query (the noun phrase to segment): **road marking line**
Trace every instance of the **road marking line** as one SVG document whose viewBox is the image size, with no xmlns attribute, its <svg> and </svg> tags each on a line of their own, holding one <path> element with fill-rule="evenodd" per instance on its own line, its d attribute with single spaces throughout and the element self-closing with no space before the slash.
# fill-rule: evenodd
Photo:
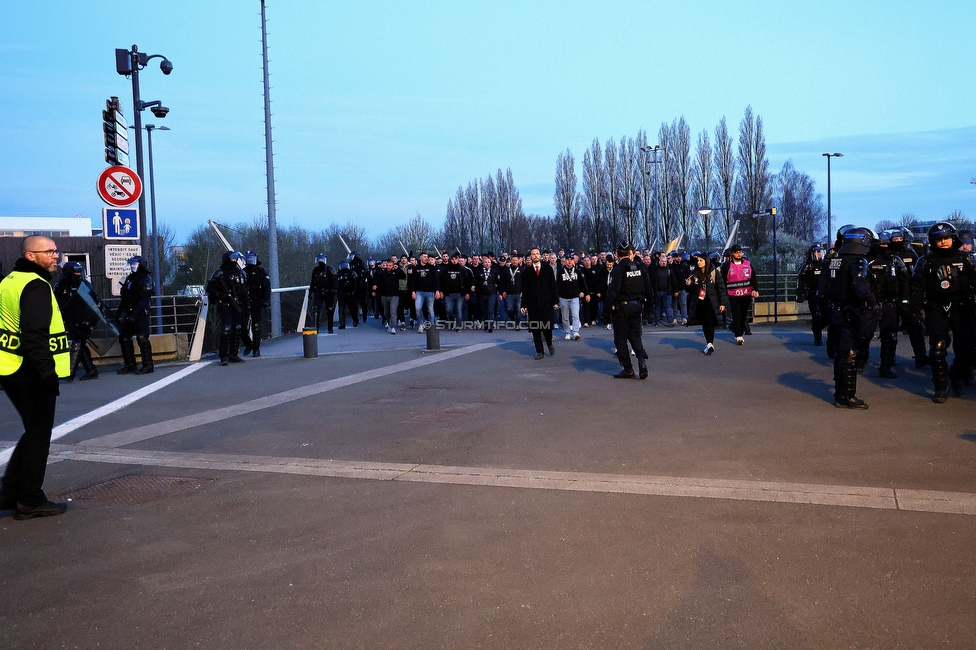
<svg viewBox="0 0 976 650">
<path fill-rule="evenodd" d="M 52 441 L 57 440 L 82 427 L 94 421 L 119 410 L 203 368 L 211 362 L 203 362 L 190 365 L 176 372 L 105 405 L 70 420 L 54 428 L 52 432 Z M 6 464 L 13 452 L 14 447 L 10 447 L 0 452 L 0 465 Z"/>
<path fill-rule="evenodd" d="M 95 447 L 86 445 L 54 445 L 52 461 L 62 460 L 191 469 L 258 472 L 342 478 L 475 486 L 623 494 L 851 507 L 971 515 L 976 515 L 976 494 L 902 489 L 741 480 L 605 474 L 555 471 L 443 466 L 421 464 L 309 459 L 223 454 L 165 452 Z"/>
<path fill-rule="evenodd" d="M 496 341 L 473 345 L 359 373 L 300 387 L 233 405 L 139 427 L 91 439 L 86 444 L 102 447 L 120 447 L 175 432 L 236 417 L 355 384 L 451 359 L 496 346 Z"/>
</svg>

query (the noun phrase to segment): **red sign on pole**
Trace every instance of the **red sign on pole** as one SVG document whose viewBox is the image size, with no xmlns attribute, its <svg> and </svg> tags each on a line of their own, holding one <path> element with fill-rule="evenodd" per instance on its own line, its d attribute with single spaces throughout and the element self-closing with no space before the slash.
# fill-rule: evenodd
<svg viewBox="0 0 976 650">
<path fill-rule="evenodd" d="M 107 168 L 100 174 L 96 186 L 99 197 L 110 206 L 122 207 L 130 205 L 140 198 L 142 191 L 142 181 L 134 171 L 125 166 L 112 166 Z"/>
</svg>

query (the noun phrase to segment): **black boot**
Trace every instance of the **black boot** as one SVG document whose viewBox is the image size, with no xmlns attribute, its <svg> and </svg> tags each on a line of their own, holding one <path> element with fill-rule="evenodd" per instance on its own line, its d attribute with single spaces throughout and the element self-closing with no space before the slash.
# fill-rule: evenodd
<svg viewBox="0 0 976 650">
<path fill-rule="evenodd" d="M 154 372 L 154 366 L 151 343 L 148 337 L 137 337 L 137 341 L 139 344 L 142 366 L 134 373 L 140 375 L 146 374 L 150 374 Z"/>
<path fill-rule="evenodd" d="M 97 379 L 98 375 L 98 370 L 93 361 L 90 350 L 88 348 L 87 341 L 80 341 L 79 357 L 81 364 L 84 369 L 86 374 L 79 379 L 83 381 Z"/>
<path fill-rule="evenodd" d="M 646 379 L 648 376 L 647 360 L 644 358 L 639 358 L 638 361 L 639 374 L 639 378 L 642 380 Z"/>
<path fill-rule="evenodd" d="M 260 357 L 261 355 L 260 351 L 262 330 L 261 325 L 256 323 L 253 328 L 252 337 L 252 351 L 251 353 L 253 357 Z"/>
<path fill-rule="evenodd" d="M 857 377 L 857 350 L 851 349 L 845 353 L 838 351 L 835 361 L 835 398 L 834 405 L 839 408 L 843 408 L 863 410 L 868 408 L 867 404 L 855 396 Z"/>
<path fill-rule="evenodd" d="M 123 361 L 123 367 L 116 374 L 123 375 L 135 372 L 137 368 L 134 349 L 134 344 L 131 338 L 119 338 L 120 345 Z"/>
<path fill-rule="evenodd" d="M 222 332 L 219 338 L 218 349 L 218 353 L 220 361 L 220 365 L 224 366 L 228 365 L 228 360 L 230 345 L 230 332 Z"/>
<path fill-rule="evenodd" d="M 244 359 L 239 356 L 240 334 L 239 330 L 234 330 L 230 335 L 230 342 L 228 360 L 231 363 L 244 363 Z"/>
<path fill-rule="evenodd" d="M 895 359 L 895 344 L 889 341 L 882 339 L 880 356 L 879 377 L 891 379 L 898 378 L 892 369 Z"/>
<path fill-rule="evenodd" d="M 929 361 L 932 368 L 932 376 L 935 393 L 931 400 L 936 403 L 946 403 L 949 392 L 949 374 L 947 358 L 946 341 L 936 341 L 932 346 L 929 357 Z"/>
</svg>

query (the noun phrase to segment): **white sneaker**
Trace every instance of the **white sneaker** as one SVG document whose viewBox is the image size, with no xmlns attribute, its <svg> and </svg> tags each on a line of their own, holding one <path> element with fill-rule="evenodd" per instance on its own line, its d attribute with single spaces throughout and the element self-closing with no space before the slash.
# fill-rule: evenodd
<svg viewBox="0 0 976 650">
<path fill-rule="evenodd" d="M 572 339 L 572 335 L 571 334 L 567 332 L 564 338 L 566 339 L 564 340 L 570 340 Z"/>
<path fill-rule="evenodd" d="M 606 328 L 608 331 L 612 331 L 612 324 L 607 324 Z"/>
<path fill-rule="evenodd" d="M 573 340 L 580 340 L 581 338 L 580 334 L 578 333 L 574 333 L 573 338 Z"/>
<path fill-rule="evenodd" d="M 704 355 L 711 355 L 714 351 L 714 347 L 712 343 L 708 343 L 705 347 L 703 351 Z"/>
<path fill-rule="evenodd" d="M 424 333 L 425 329 L 425 327 L 426 326 L 422 325 L 417 329 L 418 333 Z"/>
<path fill-rule="evenodd" d="M 744 341 L 743 337 L 739 336 L 740 337 L 736 337 L 736 344 L 740 346 L 744 345 Z"/>
</svg>

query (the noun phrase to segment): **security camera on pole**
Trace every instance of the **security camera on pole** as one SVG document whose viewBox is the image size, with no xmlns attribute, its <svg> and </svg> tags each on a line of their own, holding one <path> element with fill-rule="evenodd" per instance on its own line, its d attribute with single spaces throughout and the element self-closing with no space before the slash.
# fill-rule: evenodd
<svg viewBox="0 0 976 650">
<path fill-rule="evenodd" d="M 115 49 L 116 67 L 118 74 L 131 77 L 133 94 L 133 114 L 135 134 L 136 156 L 136 173 L 141 180 L 144 176 L 141 115 L 143 110 L 149 107 L 157 118 L 163 118 L 168 114 L 169 109 L 161 105 L 161 101 L 143 102 L 140 97 L 139 71 L 147 66 L 149 60 L 156 58 L 161 58 L 160 68 L 164 75 L 169 75 L 173 69 L 173 64 L 165 57 L 159 54 L 149 55 L 138 51 L 138 47 L 133 45 L 131 51 L 123 49 Z M 148 232 L 146 226 L 146 211 L 145 196 L 140 194 L 139 202 L 140 245 L 143 251 L 148 251 Z M 158 236 L 154 231 L 153 236 Z"/>
</svg>

